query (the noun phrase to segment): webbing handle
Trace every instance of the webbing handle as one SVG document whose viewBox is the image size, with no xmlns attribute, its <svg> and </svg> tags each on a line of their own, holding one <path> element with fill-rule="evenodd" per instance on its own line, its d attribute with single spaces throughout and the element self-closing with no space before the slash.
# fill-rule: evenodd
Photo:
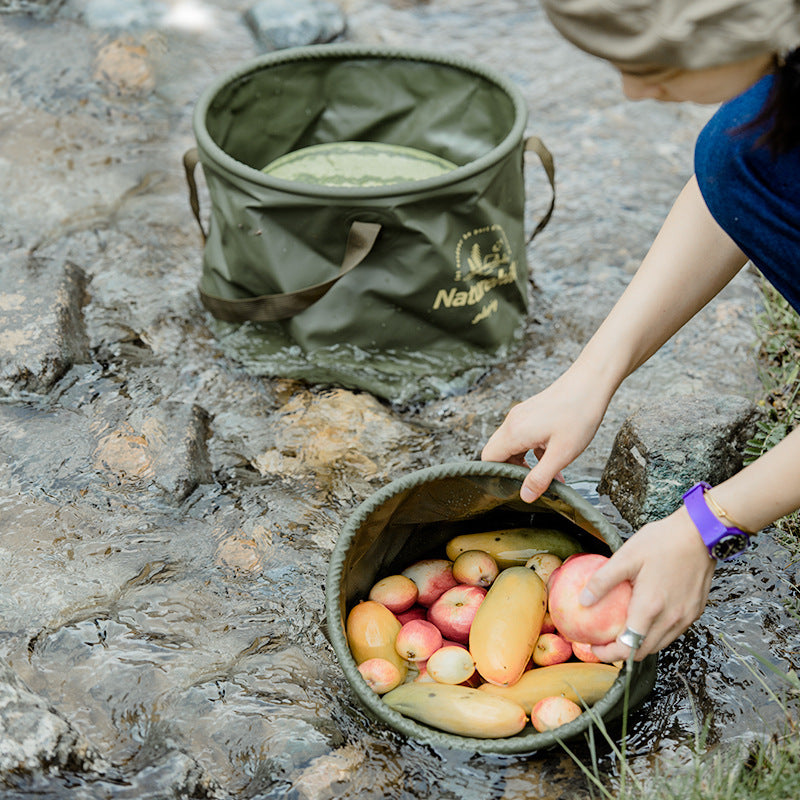
<svg viewBox="0 0 800 800">
<path fill-rule="evenodd" d="M 536 235 L 540 233 L 548 223 L 554 210 L 556 197 L 555 178 L 555 168 L 553 156 L 540 138 L 535 136 L 529 136 L 524 143 L 524 152 L 533 152 L 537 154 L 541 162 L 551 187 L 552 193 L 551 202 L 548 209 L 533 231 L 528 238 L 526 243 L 530 243 Z"/>
</svg>

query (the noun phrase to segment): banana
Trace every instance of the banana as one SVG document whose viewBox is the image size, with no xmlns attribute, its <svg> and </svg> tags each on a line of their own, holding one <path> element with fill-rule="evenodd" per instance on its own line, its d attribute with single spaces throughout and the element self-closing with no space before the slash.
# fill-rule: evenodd
<svg viewBox="0 0 800 800">
<path fill-rule="evenodd" d="M 580 705 L 591 706 L 607 693 L 619 674 L 619 667 L 610 664 L 569 662 L 560 664 L 535 668 L 524 673 L 518 682 L 512 686 L 502 687 L 484 683 L 478 690 L 494 696 L 512 700 L 522 706 L 528 715 L 539 700 L 551 696 L 563 696 Z"/>
<path fill-rule="evenodd" d="M 582 552 L 583 549 L 576 538 L 570 534 L 553 529 L 518 528 L 484 533 L 464 534 L 455 537 L 448 542 L 446 548 L 447 557 L 453 561 L 460 553 L 470 550 L 481 550 L 492 555 L 501 570 L 511 566 L 524 566 L 533 555 L 546 552 L 554 554 L 563 560 L 574 553 Z"/>
<path fill-rule="evenodd" d="M 525 727 L 527 720 L 526 713 L 518 703 L 464 686 L 430 683 L 409 683 L 400 686 L 383 695 L 383 701 L 393 709 L 406 716 L 428 725 L 450 733 L 477 738 L 500 738 L 515 735 Z"/>
</svg>

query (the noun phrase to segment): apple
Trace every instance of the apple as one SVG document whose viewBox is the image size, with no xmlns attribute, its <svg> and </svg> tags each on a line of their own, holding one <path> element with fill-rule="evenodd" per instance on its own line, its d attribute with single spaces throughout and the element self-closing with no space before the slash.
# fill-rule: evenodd
<svg viewBox="0 0 800 800">
<path fill-rule="evenodd" d="M 439 629 L 444 637 L 460 643 L 468 643 L 470 628 L 476 613 L 486 595 L 486 590 L 480 587 L 463 584 L 449 589 L 440 596 L 428 610 L 427 618 Z"/>
<path fill-rule="evenodd" d="M 414 619 L 427 619 L 427 609 L 421 605 L 415 604 L 405 611 L 395 614 L 396 618 L 403 624 Z"/>
<path fill-rule="evenodd" d="M 436 683 L 437 681 L 428 673 L 426 665 L 422 664 L 412 682 L 417 683 Z"/>
<path fill-rule="evenodd" d="M 534 570 L 539 576 L 546 585 L 551 574 L 563 564 L 562 559 L 551 553 L 537 553 L 530 557 L 524 566 Z"/>
<path fill-rule="evenodd" d="M 460 583 L 483 588 L 488 588 L 499 574 L 499 569 L 496 561 L 490 554 L 480 550 L 467 550 L 458 555 L 454 561 L 452 569 L 454 578 Z"/>
<path fill-rule="evenodd" d="M 556 570 L 551 574 L 548 584 L 549 593 L 548 608 L 556 629 L 566 638 L 572 641 L 601 645 L 611 643 L 624 628 L 632 589 L 630 582 L 626 580 L 614 587 L 611 591 L 592 606 L 583 606 L 578 599 L 592 574 L 609 560 L 606 556 L 594 553 L 581 553 L 570 557 Z"/>
<path fill-rule="evenodd" d="M 418 589 L 417 603 L 429 608 L 442 593 L 458 584 L 452 573 L 452 562 L 447 559 L 424 559 L 413 564 L 402 571 L 402 575 L 411 579 L 416 585 Z"/>
<path fill-rule="evenodd" d="M 358 665 L 358 670 L 371 689 L 378 694 L 383 694 L 397 687 L 403 680 L 403 675 L 396 665 L 386 659 L 375 657 L 367 660 Z"/>
<path fill-rule="evenodd" d="M 371 588 L 368 598 L 382 604 L 395 614 L 405 611 L 416 603 L 418 595 L 418 589 L 413 580 L 403 575 L 391 575 L 380 580 Z"/>
<path fill-rule="evenodd" d="M 428 660 L 426 666 L 427 673 L 438 683 L 453 684 L 460 684 L 470 679 L 475 672 L 475 662 L 468 650 L 458 646 L 444 646 L 435 651 Z"/>
<path fill-rule="evenodd" d="M 592 645 L 587 643 L 579 642 L 571 642 L 571 649 L 576 658 L 577 658 L 581 661 L 589 663 L 601 663 L 601 659 L 596 656 L 592 650 Z"/>
<path fill-rule="evenodd" d="M 562 663 L 568 660 L 573 654 L 573 647 L 568 641 L 558 634 L 554 633 L 544 633 L 539 636 L 533 651 L 532 657 L 533 663 L 537 666 L 547 666 Z"/>
<path fill-rule="evenodd" d="M 426 661 L 430 655 L 442 646 L 442 634 L 434 624 L 426 620 L 411 620 L 401 627 L 395 640 L 395 648 L 398 654 L 409 661 Z"/>
<path fill-rule="evenodd" d="M 577 718 L 582 713 L 582 709 L 573 701 L 563 696 L 558 695 L 543 698 L 534 705 L 531 711 L 531 721 L 536 731 L 543 732 L 557 728 Z"/>
<path fill-rule="evenodd" d="M 557 632 L 551 616 L 549 612 L 550 611 L 546 611 L 540 631 L 540 633 L 552 633 Z"/>
</svg>

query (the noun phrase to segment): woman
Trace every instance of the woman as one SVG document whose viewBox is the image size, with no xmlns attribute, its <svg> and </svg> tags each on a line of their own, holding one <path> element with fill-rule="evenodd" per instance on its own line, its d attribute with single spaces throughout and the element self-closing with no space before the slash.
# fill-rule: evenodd
<svg viewBox="0 0 800 800">
<path fill-rule="evenodd" d="M 525 453 L 532 449 L 539 461 L 526 476 L 520 495 L 527 502 L 539 497 L 556 475 L 585 449 L 596 432 L 618 385 L 715 296 L 750 259 L 799 312 L 800 308 L 800 50 L 800 3 L 787 0 L 542 0 L 549 18 L 564 36 L 579 47 L 612 63 L 621 71 L 623 91 L 629 98 L 724 103 L 701 133 L 695 149 L 695 173 L 677 199 L 647 255 L 625 292 L 571 367 L 547 389 L 514 407 L 483 448 L 482 459 L 523 464 Z M 746 544 L 747 536 L 800 507 L 800 429 L 796 429 L 774 448 L 728 480 L 712 488 L 702 483 L 688 488 L 685 503 L 667 517 L 644 526 L 627 541 L 589 583 L 580 602 L 590 606 L 621 581 L 630 580 L 634 587 L 625 631 L 617 641 L 593 650 L 605 662 L 626 658 L 634 647 L 637 660 L 666 646 L 685 631 L 704 610 L 717 558 L 725 558 Z"/>
</svg>

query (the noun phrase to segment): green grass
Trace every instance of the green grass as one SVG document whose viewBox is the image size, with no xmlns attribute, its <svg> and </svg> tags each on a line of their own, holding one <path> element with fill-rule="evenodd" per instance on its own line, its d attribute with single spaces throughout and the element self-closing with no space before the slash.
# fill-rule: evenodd
<svg viewBox="0 0 800 800">
<path fill-rule="evenodd" d="M 762 286 L 763 309 L 756 319 L 756 328 L 759 345 L 758 358 L 763 394 L 759 402 L 765 412 L 757 424 L 757 431 L 745 449 L 745 460 L 748 464 L 773 446 L 800 423 L 800 317 L 782 296 L 770 285 L 764 282 Z M 776 527 L 787 535 L 787 544 L 800 551 L 800 513 L 796 512 L 776 522 Z"/>
</svg>

